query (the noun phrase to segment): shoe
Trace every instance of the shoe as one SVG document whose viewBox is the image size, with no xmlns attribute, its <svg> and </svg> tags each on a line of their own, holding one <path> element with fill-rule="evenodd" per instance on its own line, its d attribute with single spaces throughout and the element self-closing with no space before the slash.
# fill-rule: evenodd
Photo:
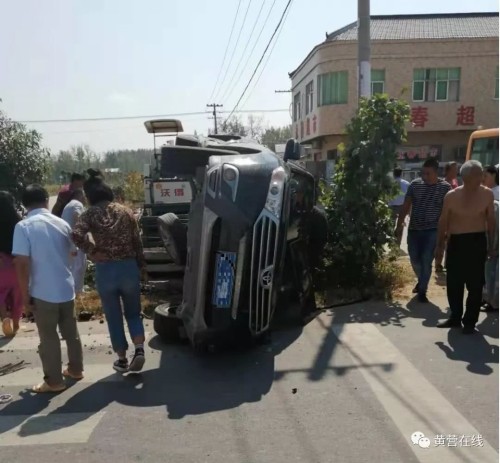
<svg viewBox="0 0 500 463">
<path fill-rule="evenodd" d="M 419 289 L 418 283 L 413 289 L 412 292 L 413 294 L 417 294 Z"/>
<path fill-rule="evenodd" d="M 64 391 L 67 387 L 63 384 L 56 386 L 51 386 L 45 382 L 43 382 L 32 387 L 32 392 L 39 393 L 58 393 Z"/>
<path fill-rule="evenodd" d="M 12 337 L 14 333 L 14 331 L 12 325 L 12 320 L 9 318 L 5 318 L 2 322 L 2 328 L 3 332 L 6 337 Z"/>
<path fill-rule="evenodd" d="M 437 265 L 435 269 L 436 273 L 444 273 L 444 269 L 443 265 Z"/>
<path fill-rule="evenodd" d="M 128 359 L 119 359 L 114 362 L 113 367 L 114 370 L 121 373 L 127 372 L 129 369 Z"/>
<path fill-rule="evenodd" d="M 429 303 L 429 301 L 425 293 L 421 294 L 418 294 L 418 301 L 421 303 Z"/>
<path fill-rule="evenodd" d="M 462 330 L 462 333 L 466 335 L 469 335 L 474 334 L 475 330 L 475 326 L 464 326 Z"/>
<path fill-rule="evenodd" d="M 438 323 L 436 326 L 439 328 L 454 328 L 461 327 L 461 322 L 457 322 L 453 320 L 449 319 Z"/>
<path fill-rule="evenodd" d="M 486 312 L 494 312 L 499 310 L 499 309 L 492 306 L 492 305 L 488 303 L 487 302 L 482 310 L 481 308 L 481 311 Z"/>
<path fill-rule="evenodd" d="M 62 374 L 65 378 L 69 378 L 78 381 L 84 378 L 83 372 L 79 373 L 80 374 L 71 373 L 67 367 L 62 373 Z"/>
<path fill-rule="evenodd" d="M 137 372 L 141 371 L 144 365 L 145 361 L 144 349 L 140 348 L 139 348 L 137 349 L 136 349 L 132 359 L 130 363 L 129 370 L 129 371 L 133 372 Z"/>
</svg>

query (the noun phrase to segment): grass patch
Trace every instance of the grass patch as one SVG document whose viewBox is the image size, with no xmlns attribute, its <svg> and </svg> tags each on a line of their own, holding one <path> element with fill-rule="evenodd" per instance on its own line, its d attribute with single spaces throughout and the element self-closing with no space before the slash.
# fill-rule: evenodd
<svg viewBox="0 0 500 463">
<path fill-rule="evenodd" d="M 398 257 L 388 255 L 377 263 L 375 271 L 375 280 L 373 284 L 367 287 L 360 288 L 359 286 L 347 287 L 336 287 L 323 284 L 319 289 L 316 298 L 316 302 L 319 307 L 330 305 L 339 305 L 346 304 L 363 299 L 387 300 L 391 300 L 399 298 L 411 293 L 411 289 L 414 284 L 414 275 L 409 260 L 405 257 Z"/>
<path fill-rule="evenodd" d="M 92 318 L 97 319 L 102 317 L 103 313 L 101 301 L 97 291 L 91 290 L 84 293 L 76 299 L 76 309 L 77 315 L 84 313 L 90 314 Z M 141 301 L 142 311 L 148 318 L 152 316 L 156 306 L 167 301 L 159 295 L 161 294 L 151 293 L 153 294 L 141 295 Z"/>
</svg>

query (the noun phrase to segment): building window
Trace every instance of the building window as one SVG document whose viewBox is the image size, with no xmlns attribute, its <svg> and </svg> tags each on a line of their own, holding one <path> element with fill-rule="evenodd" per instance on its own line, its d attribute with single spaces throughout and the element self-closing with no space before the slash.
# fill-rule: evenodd
<svg viewBox="0 0 500 463">
<path fill-rule="evenodd" d="M 311 81 L 307 84 L 306 89 L 306 115 L 312 112 L 313 108 L 313 93 L 314 89 L 313 86 L 314 83 L 315 82 Z"/>
<path fill-rule="evenodd" d="M 338 154 L 337 149 L 327 150 L 327 160 L 336 160 L 338 156 Z"/>
<path fill-rule="evenodd" d="M 324 74 L 318 76 L 318 106 L 334 104 L 346 104 L 348 100 L 348 71 L 339 71 L 341 72 L 336 72 Z"/>
<path fill-rule="evenodd" d="M 293 111 L 294 121 L 297 121 L 301 119 L 301 94 L 299 91 L 294 97 L 294 102 Z"/>
<path fill-rule="evenodd" d="M 436 69 L 415 69 L 413 81 L 413 101 L 419 102 L 450 101 L 459 101 L 460 73 L 460 68 L 438 68 Z"/>
<path fill-rule="evenodd" d="M 497 64 L 496 70 L 495 87 L 494 98 L 498 100 L 499 98 L 499 67 Z"/>
<path fill-rule="evenodd" d="M 371 70 L 371 93 L 372 95 L 385 93 L 385 70 L 383 69 L 381 70 Z"/>
</svg>

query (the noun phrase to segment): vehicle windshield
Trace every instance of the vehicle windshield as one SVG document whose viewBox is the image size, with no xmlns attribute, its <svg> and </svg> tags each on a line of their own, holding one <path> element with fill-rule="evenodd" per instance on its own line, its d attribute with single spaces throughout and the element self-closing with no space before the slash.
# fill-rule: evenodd
<svg viewBox="0 0 500 463">
<path fill-rule="evenodd" d="M 484 166 L 493 165 L 497 165 L 499 162 L 499 141 L 497 137 L 488 137 L 484 138 L 479 138 L 474 140 L 472 146 L 470 159 L 479 161 Z"/>
</svg>

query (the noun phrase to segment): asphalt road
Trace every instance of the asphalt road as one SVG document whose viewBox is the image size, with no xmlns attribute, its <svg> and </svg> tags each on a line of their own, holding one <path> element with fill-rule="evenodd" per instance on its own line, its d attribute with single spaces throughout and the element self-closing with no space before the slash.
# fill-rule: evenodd
<svg viewBox="0 0 500 463">
<path fill-rule="evenodd" d="M 101 463 L 105 461 L 167 463 L 208 462 L 248 463 L 315 462 L 366 462 L 375 463 L 426 462 L 498 462 L 498 315 L 482 315 L 478 333 L 465 338 L 459 331 L 434 329 L 435 322 L 444 316 L 444 301 L 439 298 L 425 307 L 411 301 L 389 306 L 374 303 L 345 307 L 322 315 L 303 328 L 274 332 L 271 343 L 248 351 L 197 356 L 186 346 L 163 346 L 152 331 L 152 323 L 147 321 L 147 363 L 143 373 L 135 376 L 114 374 L 106 326 L 97 322 L 80 323 L 80 333 L 85 346 L 85 379 L 56 396 L 34 396 L 25 389 L 41 380 L 40 364 L 36 352 L 36 332 L 30 323 L 13 341 L 0 337 L 0 393 L 13 394 L 13 401 L 0 407 L 0 462 L 57 463 L 72 460 L 81 463 Z M 429 440 L 430 449 L 412 443 L 411 434 L 423 432 L 422 446 Z"/>
</svg>

